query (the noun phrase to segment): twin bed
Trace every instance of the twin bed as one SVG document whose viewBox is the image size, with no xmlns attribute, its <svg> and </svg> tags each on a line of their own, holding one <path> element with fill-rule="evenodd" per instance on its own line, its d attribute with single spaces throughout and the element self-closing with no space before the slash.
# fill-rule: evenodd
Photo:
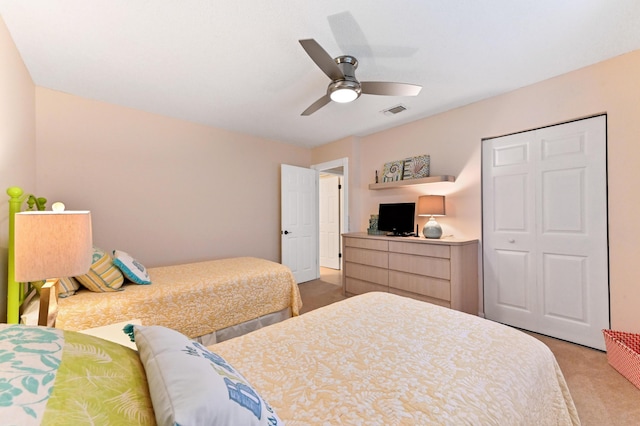
<svg viewBox="0 0 640 426">
<path fill-rule="evenodd" d="M 151 285 L 124 284 L 121 291 L 95 292 L 82 287 L 72 295 L 57 300 L 57 310 L 56 327 L 76 331 L 105 326 L 126 321 L 139 320 L 142 324 L 163 326 L 175 329 L 192 339 L 197 339 L 204 344 L 210 344 L 227 339 L 299 314 L 302 304 L 297 284 L 290 269 L 283 265 L 268 260 L 251 257 L 239 257 L 146 269 L 151 281 Z M 10 266 L 8 279 L 7 310 L 9 323 L 19 323 L 20 306 L 29 309 L 25 302 L 33 291 L 27 284 L 15 282 Z M 32 196 L 26 197 L 21 189 L 16 187 L 6 190 L 10 197 L 9 228 L 9 264 L 13 260 L 14 215 L 22 210 L 25 200 L 36 198 Z M 36 318 L 32 323 L 38 323 L 38 299 L 32 299 Z M 43 209 L 45 200 L 40 199 L 39 207 Z"/>
<path fill-rule="evenodd" d="M 202 307 L 184 308 L 188 298 L 180 299 L 186 291 L 171 292 L 168 287 L 194 286 L 185 282 L 199 282 L 200 266 L 187 266 L 176 274 L 162 268 L 149 270 L 154 285 L 131 287 L 151 290 L 166 277 L 167 285 L 157 285 L 156 293 L 165 299 L 152 302 L 148 300 L 123 307 L 130 291 L 88 294 L 86 301 L 69 303 L 62 298 L 57 329 L 0 323 L 0 417 L 12 424 L 268 424 L 307 425 L 370 424 L 374 425 L 459 424 L 575 425 L 581 423 L 561 372 L 551 351 L 537 339 L 509 327 L 457 311 L 387 293 L 365 293 L 212 345 L 192 340 L 193 335 L 210 332 L 202 323 L 217 331 L 227 323 L 204 315 Z M 99 326 L 100 322 L 83 323 L 82 314 L 87 307 L 114 322 L 125 321 L 134 315 L 143 325 L 128 326 L 126 331 L 134 337 L 138 351 L 69 329 Z M 227 298 L 247 299 L 249 275 L 237 275 L 253 259 L 238 259 L 225 263 L 235 287 L 242 288 Z M 145 312 L 174 309 L 182 314 L 184 320 L 145 317 Z M 299 308 L 299 293 L 284 290 L 293 313 Z M 205 283 L 193 300 L 202 301 L 206 293 L 224 293 L 208 290 Z M 244 322 L 245 318 L 236 316 L 237 309 L 230 309 L 230 323 Z M 269 296 L 244 304 L 265 305 Z M 103 301 L 114 296 L 123 299 L 113 303 Z M 66 299 L 81 301 L 82 292 Z M 130 311 L 142 303 L 144 310 Z M 76 310 L 79 316 L 64 316 Z M 222 303 L 212 299 L 205 305 Z M 274 305 L 264 311 L 281 309 Z"/>
<path fill-rule="evenodd" d="M 211 344 L 299 314 L 302 303 L 297 285 L 290 270 L 284 266 L 267 260 L 250 257 L 239 257 L 148 269 L 152 285 L 125 285 L 125 291 L 105 293 L 95 293 L 82 288 L 73 296 L 59 299 L 56 327 L 71 330 L 83 330 L 136 319 L 147 325 L 159 325 L 175 329 L 191 338 L 197 338 L 201 343 Z"/>
</svg>

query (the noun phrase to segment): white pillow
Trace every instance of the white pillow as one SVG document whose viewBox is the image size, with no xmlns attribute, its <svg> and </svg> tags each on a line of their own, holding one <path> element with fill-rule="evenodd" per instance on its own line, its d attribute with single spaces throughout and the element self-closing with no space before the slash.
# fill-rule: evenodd
<svg viewBox="0 0 640 426">
<path fill-rule="evenodd" d="M 137 284 L 152 284 L 148 273 L 145 267 L 139 262 L 127 253 L 119 250 L 113 250 L 113 262 L 129 280 Z"/>
<path fill-rule="evenodd" d="M 153 406 L 158 425 L 179 425 L 183 426 L 196 425 L 279 425 L 283 424 L 271 408 L 250 385 L 245 378 L 221 357 L 176 331 L 160 326 L 143 326 L 133 325 L 136 345 L 147 377 Z"/>
<path fill-rule="evenodd" d="M 24 308 L 20 318 L 20 324 L 26 325 L 37 326 L 39 321 L 40 299 L 40 295 L 35 295 Z M 52 291 L 50 298 L 49 310 L 47 318 L 47 327 L 53 327 L 55 323 L 59 309 L 58 306 L 57 300 Z"/>
<path fill-rule="evenodd" d="M 39 295 L 33 297 L 24 308 L 21 315 L 20 320 L 21 324 L 26 325 L 38 325 L 39 317 Z"/>
</svg>

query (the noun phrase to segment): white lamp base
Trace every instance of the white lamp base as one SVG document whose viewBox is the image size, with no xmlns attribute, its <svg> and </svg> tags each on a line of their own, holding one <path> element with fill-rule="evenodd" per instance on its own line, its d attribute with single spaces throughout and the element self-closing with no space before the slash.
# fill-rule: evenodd
<svg viewBox="0 0 640 426">
<path fill-rule="evenodd" d="M 425 238 L 437 239 L 441 238 L 442 234 L 442 229 L 440 225 L 436 221 L 432 215 L 429 220 L 423 228 L 423 234 Z"/>
</svg>

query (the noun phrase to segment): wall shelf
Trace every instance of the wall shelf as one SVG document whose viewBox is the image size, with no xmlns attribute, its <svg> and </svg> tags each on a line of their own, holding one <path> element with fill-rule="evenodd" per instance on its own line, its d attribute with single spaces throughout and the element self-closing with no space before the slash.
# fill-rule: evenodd
<svg viewBox="0 0 640 426">
<path fill-rule="evenodd" d="M 443 175 L 439 176 L 432 176 L 424 178 L 404 180 L 377 183 L 369 184 L 369 190 L 377 190 L 394 188 L 406 186 L 425 184 L 431 183 L 446 182 L 455 182 L 455 176 L 447 175 Z"/>
</svg>

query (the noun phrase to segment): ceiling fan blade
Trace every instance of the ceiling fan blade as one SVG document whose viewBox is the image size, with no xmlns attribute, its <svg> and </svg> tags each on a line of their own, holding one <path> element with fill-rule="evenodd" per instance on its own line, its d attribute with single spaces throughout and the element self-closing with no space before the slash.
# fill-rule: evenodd
<svg viewBox="0 0 640 426">
<path fill-rule="evenodd" d="M 307 108 L 301 115 L 304 116 L 308 116 L 312 114 L 327 104 L 331 101 L 331 99 L 328 94 L 320 98 Z"/>
<path fill-rule="evenodd" d="M 357 57 L 364 57 L 373 58 L 374 54 L 369 45 L 364 33 L 358 23 L 349 11 L 344 11 L 327 17 L 329 24 L 339 48 L 344 52 L 350 52 Z"/>
<path fill-rule="evenodd" d="M 361 83 L 362 94 L 394 96 L 416 96 L 420 93 L 422 86 L 404 83 L 386 82 L 377 82 L 370 81 Z"/>
<path fill-rule="evenodd" d="M 414 55 L 419 50 L 415 47 L 392 45 L 381 45 L 371 46 L 368 41 L 361 27 L 349 11 L 345 11 L 327 17 L 328 22 L 338 46 L 342 52 L 348 52 L 358 58 L 372 58 L 368 63 L 368 68 L 371 68 L 376 58 L 380 58 L 384 57 L 395 58 L 409 57 Z"/>
<path fill-rule="evenodd" d="M 344 79 L 344 75 L 332 57 L 313 39 L 305 39 L 303 40 L 298 40 L 307 53 L 320 69 L 332 80 Z"/>
</svg>

